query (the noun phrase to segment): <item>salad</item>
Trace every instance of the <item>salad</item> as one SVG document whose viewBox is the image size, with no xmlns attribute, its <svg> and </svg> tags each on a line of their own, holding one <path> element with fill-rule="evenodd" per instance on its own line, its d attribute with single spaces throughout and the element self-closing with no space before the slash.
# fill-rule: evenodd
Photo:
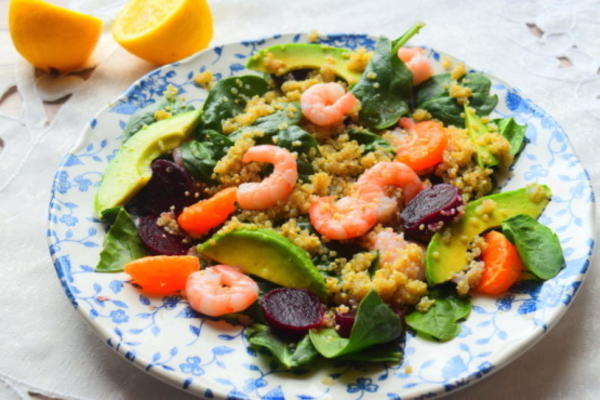
<svg viewBox="0 0 600 400">
<path fill-rule="evenodd" d="M 443 71 L 435 69 L 421 48 L 406 45 L 423 26 L 419 23 L 394 41 L 381 36 L 373 52 L 336 48 L 313 43 L 275 45 L 253 54 L 246 67 L 260 74 L 236 76 L 215 81 L 209 71 L 197 75 L 196 82 L 210 90 L 204 104 L 196 109 L 177 96 L 176 90 L 167 90 L 163 99 L 134 113 L 123 130 L 125 141 L 105 171 L 95 199 L 95 209 L 108 227 L 96 272 L 124 271 L 131 276 L 132 289 L 154 296 L 182 295 L 200 316 L 244 324 L 248 343 L 275 357 L 284 368 L 294 368 L 322 358 L 374 362 L 400 362 L 404 335 L 408 328 L 427 340 L 448 341 L 460 334 L 460 322 L 469 317 L 471 296 L 500 296 L 520 279 L 551 280 L 566 265 L 557 235 L 537 220 L 552 197 L 550 187 L 538 183 L 512 191 L 494 192 L 526 144 L 526 127 L 509 118 L 490 119 L 498 100 L 487 77 L 451 60 L 442 60 Z"/>
</svg>

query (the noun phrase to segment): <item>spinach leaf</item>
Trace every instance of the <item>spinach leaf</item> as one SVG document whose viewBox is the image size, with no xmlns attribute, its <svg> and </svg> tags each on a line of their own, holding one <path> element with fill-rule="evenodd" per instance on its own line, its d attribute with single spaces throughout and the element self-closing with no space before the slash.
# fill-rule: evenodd
<svg viewBox="0 0 600 400">
<path fill-rule="evenodd" d="M 396 340 L 392 342 L 373 346 L 357 352 L 338 357 L 337 359 L 366 362 L 387 362 L 398 363 L 402 361 L 403 355 L 403 344 Z"/>
<path fill-rule="evenodd" d="M 235 141 L 244 131 L 261 131 L 263 134 L 263 138 L 271 138 L 279 134 L 280 131 L 296 125 L 300 122 L 302 116 L 300 104 L 296 102 L 291 102 L 284 109 L 276 111 L 269 115 L 258 118 L 252 125 L 239 129 L 228 136 Z"/>
<path fill-rule="evenodd" d="M 109 226 L 113 224 L 114 223 L 119 212 L 122 208 L 121 206 L 120 206 L 109 208 L 101 211 L 101 219 L 105 224 Z"/>
<path fill-rule="evenodd" d="M 268 350 L 285 368 L 289 369 L 310 363 L 319 355 L 312 344 L 308 335 L 305 335 L 297 344 L 294 349 L 290 348 L 289 343 L 281 339 L 272 333 L 267 325 L 259 324 L 255 324 L 251 327 L 246 329 L 248 341 L 251 345 L 264 348 Z"/>
<path fill-rule="evenodd" d="M 464 108 L 465 124 L 469 137 L 475 146 L 476 150 L 476 159 L 479 166 L 484 167 L 492 167 L 498 165 L 499 161 L 490 151 L 485 144 L 481 144 L 484 136 L 489 134 L 489 129 L 481 120 L 474 110 L 465 103 Z"/>
<path fill-rule="evenodd" d="M 235 116 L 243 111 L 248 100 L 254 96 L 260 96 L 269 90 L 269 83 L 264 79 L 258 76 L 252 75 L 239 76 L 223 79 L 217 82 L 210 91 L 203 107 L 202 127 L 205 129 L 211 129 L 222 133 L 222 121 Z"/>
<path fill-rule="evenodd" d="M 503 137 L 507 139 L 510 144 L 510 152 L 512 156 L 516 156 L 523 148 L 525 144 L 525 134 L 527 129 L 527 125 L 520 125 L 512 118 L 494 119 L 493 122 L 498 126 L 498 131 Z"/>
<path fill-rule="evenodd" d="M 515 245 L 524 264 L 529 271 L 542 280 L 547 280 L 552 278 L 558 274 L 565 266 L 565 261 L 560 242 L 556 234 L 549 228 L 536 221 L 534 218 L 524 214 L 521 214 L 505 220 L 502 224 L 502 231 Z"/>
<path fill-rule="evenodd" d="M 449 96 L 448 87 L 455 82 L 449 73 L 435 75 L 417 87 L 415 102 L 417 108 L 425 109 L 435 118 L 441 121 L 446 125 L 454 125 L 458 127 L 464 127 L 464 119 L 461 115 L 463 112 L 463 106 L 458 103 L 455 98 Z M 490 114 L 497 104 L 499 98 L 495 95 L 490 95 L 491 81 L 483 75 L 478 73 L 468 73 L 458 80 L 459 85 L 470 88 L 473 94 L 469 99 L 469 106 L 475 109 L 476 114 L 480 116 L 485 116 Z"/>
<path fill-rule="evenodd" d="M 408 102 L 412 93 L 412 74 L 406 65 L 397 57 L 397 51 L 401 47 L 422 28 L 423 24 L 417 24 L 399 38 L 393 41 L 383 37 L 378 40 L 373 55 L 360 79 L 350 91 L 361 101 L 361 109 L 359 113 L 359 120 L 370 128 L 379 130 L 384 129 L 396 123 L 402 115 L 406 114 L 409 110 Z"/>
<path fill-rule="evenodd" d="M 197 135 L 197 139 L 186 142 L 180 147 L 182 160 L 185 167 L 194 177 L 204 182 L 213 182 L 212 175 L 214 168 L 219 160 L 227 153 L 227 149 L 234 144 L 228 137 L 213 130 L 203 130 Z"/>
<path fill-rule="evenodd" d="M 374 151 L 378 149 L 388 152 L 393 155 L 395 155 L 395 151 L 392 145 L 379 135 L 378 135 L 360 127 L 354 127 L 349 129 L 348 134 L 351 140 L 355 140 L 359 144 L 363 145 L 363 153 L 366 153 Z"/>
<path fill-rule="evenodd" d="M 403 332 L 402 322 L 399 316 L 386 305 L 375 291 L 371 290 L 364 299 L 360 302 L 353 327 L 349 338 L 342 338 L 332 327 L 319 330 L 311 330 L 309 334 L 313 345 L 320 354 L 327 358 L 334 358 L 358 352 L 372 346 L 390 342 L 400 337 Z"/>
<path fill-rule="evenodd" d="M 490 79 L 479 73 L 468 73 L 460 79 L 461 85 L 472 90 L 472 95 L 469 99 L 469 103 L 470 107 L 474 108 L 479 116 L 486 116 L 490 114 L 496 106 L 498 101 L 497 95 L 490 95 L 491 83 Z"/>
<path fill-rule="evenodd" d="M 471 309 L 471 305 L 468 298 L 462 298 L 457 296 L 455 292 L 449 289 L 438 289 L 430 292 L 429 297 L 436 300 L 434 304 L 425 312 L 414 311 L 406 316 L 405 320 L 408 326 L 426 337 L 432 337 L 444 341 L 449 340 L 457 336 L 460 332 L 460 327 L 457 321 L 464 319 L 470 314 Z"/>
<path fill-rule="evenodd" d="M 132 218 L 123 207 L 120 207 L 116 215 L 114 222 L 108 231 L 103 244 L 103 249 L 100 254 L 100 260 L 96 267 L 96 272 L 115 272 L 122 271 L 125 264 L 135 259 L 145 256 L 145 250 L 139 238 L 135 224 Z"/>
<path fill-rule="evenodd" d="M 173 95 L 167 95 L 157 101 L 135 112 L 129 119 L 124 129 L 125 140 L 132 136 L 145 126 L 156 122 L 155 113 L 160 110 L 164 110 L 173 116 L 184 112 L 193 110 L 195 108 L 188 104 L 181 102 Z"/>
</svg>

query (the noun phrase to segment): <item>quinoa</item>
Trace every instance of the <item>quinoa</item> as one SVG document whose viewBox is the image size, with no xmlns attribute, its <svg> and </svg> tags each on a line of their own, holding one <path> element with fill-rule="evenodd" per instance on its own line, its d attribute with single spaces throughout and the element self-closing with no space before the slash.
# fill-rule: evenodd
<svg viewBox="0 0 600 400">
<path fill-rule="evenodd" d="M 483 273 L 484 263 L 478 259 L 485 248 L 486 244 L 485 240 L 479 234 L 469 245 L 469 249 L 467 253 L 469 263 L 464 270 L 456 274 L 452 280 L 456 283 L 456 288 L 459 295 L 464 295 L 468 294 L 469 290 L 477 285 Z M 488 204 L 483 207 L 488 211 L 493 211 L 495 204 Z"/>
<path fill-rule="evenodd" d="M 276 59 L 272 53 L 268 52 L 263 59 L 263 64 L 267 73 L 278 75 L 281 75 L 286 72 L 287 66 L 285 62 L 279 59 Z"/>
<path fill-rule="evenodd" d="M 343 134 L 334 139 L 330 139 L 324 144 L 319 146 L 319 151 L 321 156 L 313 161 L 313 166 L 315 170 L 322 171 L 335 176 L 357 176 L 363 172 L 365 168 L 361 165 L 362 153 L 361 146 L 355 141 L 350 141 L 348 134 Z"/>
<path fill-rule="evenodd" d="M 323 246 L 318 236 L 310 233 L 309 231 L 300 227 L 296 218 L 292 218 L 278 228 L 279 233 L 291 241 L 311 254 L 316 254 L 323 251 Z"/>
<path fill-rule="evenodd" d="M 441 59 L 441 65 L 444 70 L 449 71 L 452 67 L 452 61 L 449 56 L 444 55 Z"/>
<path fill-rule="evenodd" d="M 262 135 L 262 131 L 256 131 L 250 130 L 242 133 L 240 137 L 233 146 L 228 149 L 227 153 L 222 159 L 218 161 L 214 169 L 213 177 L 219 180 L 222 184 L 230 186 L 246 182 L 259 181 L 260 164 L 253 163 L 245 164 L 241 161 L 243 156 L 255 143 L 254 137 Z"/>
<path fill-rule="evenodd" d="M 423 252 L 418 245 L 411 246 L 409 245 L 400 251 L 395 262 L 391 263 L 379 263 L 375 272 L 370 276 L 369 269 L 377 258 L 377 253 L 373 251 L 357 253 L 351 260 L 340 259 L 336 260 L 341 269 L 339 278 L 331 277 L 326 279 L 326 284 L 334 299 L 337 304 L 344 304 L 349 301 L 356 304 L 373 288 L 382 298 L 386 302 L 396 306 L 404 304 L 416 304 L 427 291 L 427 284 L 420 280 L 408 278 L 404 271 L 412 267 L 413 263 L 422 263 Z"/>
<path fill-rule="evenodd" d="M 435 303 L 436 300 L 434 299 L 429 298 L 428 296 L 423 296 L 420 300 L 415 307 L 416 310 L 420 312 L 425 312 L 429 310 Z"/>
<path fill-rule="evenodd" d="M 164 231 L 170 234 L 175 235 L 184 235 L 180 228 L 177 222 L 174 212 L 170 211 L 171 212 L 165 212 L 161 213 L 159 217 L 156 221 L 156 224 L 160 227 L 162 227 Z"/>
<path fill-rule="evenodd" d="M 255 96 L 248 100 L 244 111 L 234 117 L 224 121 L 223 124 L 223 132 L 226 134 L 230 134 L 239 129 L 253 124 L 258 118 L 272 114 L 279 108 L 283 108 L 283 105 L 274 101 L 276 95 L 272 92 L 268 92 L 264 97 Z"/>
<path fill-rule="evenodd" d="M 318 31 L 313 29 L 314 30 L 311 30 L 307 36 L 307 40 L 312 43 L 314 43 L 318 41 L 320 37 L 320 35 Z"/>
<path fill-rule="evenodd" d="M 170 118 L 172 115 L 171 113 L 165 110 L 158 110 L 156 111 L 155 111 L 153 116 L 155 120 L 162 120 Z"/>
<path fill-rule="evenodd" d="M 207 89 L 211 88 L 214 82 L 214 77 L 211 71 L 204 71 L 204 72 L 198 73 L 194 76 L 193 81 L 194 79 L 194 83 Z"/>
<path fill-rule="evenodd" d="M 435 169 L 434 174 L 442 178 L 445 182 L 453 185 L 460 189 L 465 202 L 489 194 L 494 187 L 492 177 L 494 171 L 490 168 L 483 167 L 479 166 L 475 160 L 476 149 L 465 130 L 454 127 L 450 127 L 446 129 L 448 136 L 448 146 L 444 153 L 442 162 Z"/>
<path fill-rule="evenodd" d="M 449 96 L 457 99 L 456 100 L 460 105 L 467 103 L 470 96 L 472 96 L 472 91 L 469 87 L 462 86 L 457 83 L 452 83 L 448 88 Z"/>
<path fill-rule="evenodd" d="M 359 47 L 357 50 L 350 53 L 349 59 L 346 65 L 349 71 L 358 72 L 363 72 L 365 69 L 373 54 L 373 53 L 368 51 L 363 47 Z"/>
<path fill-rule="evenodd" d="M 467 70 L 465 65 L 461 63 L 458 63 L 451 72 L 451 76 L 453 80 L 458 80 L 464 76 L 466 74 Z"/>
<path fill-rule="evenodd" d="M 417 109 L 412 113 L 412 118 L 417 121 L 431 120 L 432 119 L 432 115 L 427 110 L 421 109 Z"/>
<path fill-rule="evenodd" d="M 529 184 L 527 187 L 529 198 L 532 201 L 536 203 L 547 199 L 547 194 L 545 190 L 544 190 L 542 186 L 533 184 Z"/>
</svg>

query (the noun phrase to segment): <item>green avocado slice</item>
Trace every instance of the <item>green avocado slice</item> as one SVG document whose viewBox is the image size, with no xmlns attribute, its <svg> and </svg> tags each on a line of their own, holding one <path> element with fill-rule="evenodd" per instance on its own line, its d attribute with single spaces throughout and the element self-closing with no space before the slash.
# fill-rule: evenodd
<svg viewBox="0 0 600 400">
<path fill-rule="evenodd" d="M 293 70 L 307 68 L 317 69 L 324 65 L 331 65 L 335 71 L 336 75 L 345 80 L 350 85 L 355 84 L 360 78 L 362 73 L 351 70 L 347 68 L 348 59 L 351 52 L 346 49 L 316 44 L 291 43 L 275 45 L 261 50 L 253 55 L 247 63 L 246 68 L 257 71 L 271 73 L 272 69 L 267 65 L 266 61 L 271 58 L 283 62 L 278 68 L 276 74 L 281 75 Z"/>
<path fill-rule="evenodd" d="M 108 209 L 125 204 L 134 194 L 146 184 L 151 177 L 151 162 L 161 155 L 170 151 L 181 144 L 191 133 L 200 121 L 202 110 L 194 110 L 178 114 L 170 118 L 158 121 L 148 125 L 132 136 L 123 144 L 104 172 L 100 186 L 95 199 L 95 210 L 98 215 Z"/>
<path fill-rule="evenodd" d="M 464 216 L 458 221 L 449 225 L 434 235 L 427 248 L 425 263 L 425 274 L 428 282 L 432 285 L 443 283 L 453 278 L 455 274 L 463 270 L 468 264 L 467 250 L 470 243 L 474 240 L 476 236 L 487 230 L 501 225 L 504 220 L 520 214 L 525 214 L 535 218 L 539 217 L 548 203 L 552 195 L 550 188 L 546 185 L 532 184 L 526 187 L 511 191 L 489 195 L 469 203 L 465 207 Z M 485 205 L 482 205 L 487 199 L 494 202 L 485 204 L 491 205 L 493 210 L 485 213 Z"/>
<path fill-rule="evenodd" d="M 305 251 L 284 237 L 273 231 L 266 229 L 239 229 L 227 233 L 215 235 L 197 247 L 199 253 L 220 263 L 238 267 L 245 273 L 254 275 L 285 287 L 307 289 L 312 291 L 324 300 L 327 296 L 327 291 L 324 279 Z"/>
</svg>

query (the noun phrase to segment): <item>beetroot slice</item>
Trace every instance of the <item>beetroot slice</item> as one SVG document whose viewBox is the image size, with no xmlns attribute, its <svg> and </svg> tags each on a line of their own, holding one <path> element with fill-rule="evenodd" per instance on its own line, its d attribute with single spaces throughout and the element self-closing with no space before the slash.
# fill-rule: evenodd
<svg viewBox="0 0 600 400">
<path fill-rule="evenodd" d="M 463 212 L 463 201 L 458 189 L 452 185 L 448 184 L 438 184 L 422 191 L 408 203 L 401 213 L 405 234 L 409 238 L 426 241 L 430 239 L 435 232 L 441 229 L 444 223 L 454 220 L 461 216 Z"/>
<path fill-rule="evenodd" d="M 138 235 L 145 247 L 153 253 L 160 255 L 183 255 L 187 254 L 187 246 L 182 242 L 183 237 L 173 235 L 167 232 L 161 227 L 156 224 L 157 217 L 151 216 L 142 216 L 139 220 L 137 230 L 138 228 Z"/>
<path fill-rule="evenodd" d="M 184 207 L 194 203 L 194 184 L 192 179 L 188 172 L 182 167 L 171 161 L 163 159 L 157 159 L 151 164 L 152 172 L 152 176 L 148 183 L 141 189 L 129 203 L 129 207 L 134 214 L 141 215 L 150 215 L 157 216 L 164 212 L 169 211 L 171 206 L 174 206 L 175 213 L 179 214 Z"/>
<path fill-rule="evenodd" d="M 261 308 L 269 325 L 278 333 L 296 336 L 307 332 L 309 329 L 318 327 L 322 325 L 324 312 L 324 307 L 317 296 L 308 290 L 287 288 L 279 288 L 267 292 L 260 301 Z"/>
<path fill-rule="evenodd" d="M 355 319 L 356 315 L 352 311 L 347 313 L 335 313 L 335 320 L 336 324 L 339 328 L 338 330 L 338 334 L 343 337 L 348 338 L 350 337 L 351 332 Z"/>
</svg>

